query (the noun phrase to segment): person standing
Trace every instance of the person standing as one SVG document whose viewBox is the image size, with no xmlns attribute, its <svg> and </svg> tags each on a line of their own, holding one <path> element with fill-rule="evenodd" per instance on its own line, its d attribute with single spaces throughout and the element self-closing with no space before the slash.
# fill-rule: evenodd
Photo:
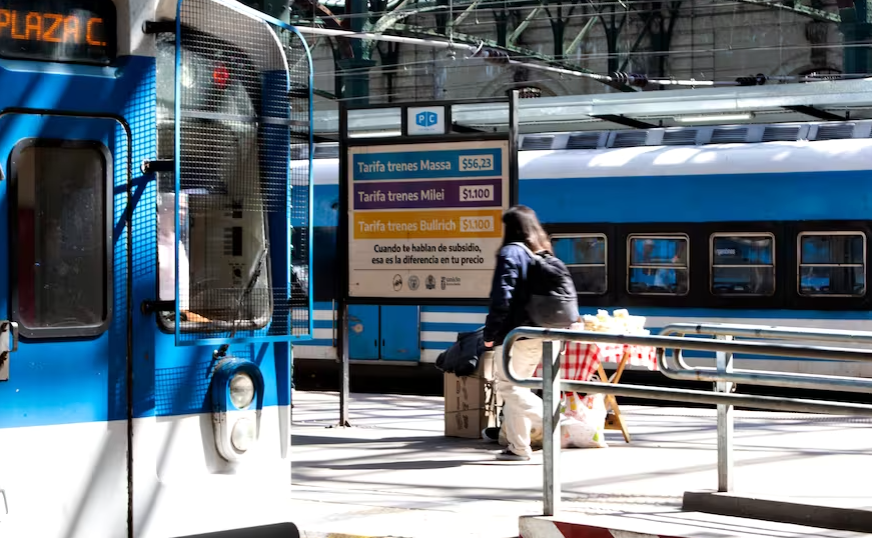
<svg viewBox="0 0 872 538">
<path fill-rule="evenodd" d="M 533 425 L 542 425 L 543 401 L 529 389 L 512 384 L 505 375 L 502 364 L 503 341 L 510 331 L 520 326 L 535 326 L 526 310 L 530 295 L 527 277 L 532 258 L 531 253 L 552 252 L 550 241 L 533 210 L 523 205 L 517 205 L 506 211 L 502 218 L 504 233 L 502 245 L 497 255 L 497 261 L 491 288 L 489 309 L 483 333 L 485 348 L 494 350 L 496 366 L 496 389 L 504 403 L 503 412 L 506 431 L 507 448 L 497 455 L 498 459 L 508 461 L 530 461 L 532 453 L 530 435 Z M 542 358 L 542 339 L 524 338 L 516 341 L 510 351 L 512 369 L 518 378 L 532 377 Z M 558 353 L 558 346 L 553 346 L 554 353 Z"/>
</svg>

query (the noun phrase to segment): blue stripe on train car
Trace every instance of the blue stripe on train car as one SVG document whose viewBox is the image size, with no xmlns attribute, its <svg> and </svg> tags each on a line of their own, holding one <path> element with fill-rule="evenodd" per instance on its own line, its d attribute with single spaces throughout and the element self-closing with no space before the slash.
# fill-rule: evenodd
<svg viewBox="0 0 872 538">
<path fill-rule="evenodd" d="M 784 326 L 808 326 L 838 328 L 849 324 L 857 328 L 872 329 L 872 312 L 808 311 L 773 310 L 734 310 L 728 311 L 697 308 L 682 309 L 664 308 L 634 308 L 631 314 L 644 316 L 648 319 L 647 328 L 654 334 L 658 334 L 667 323 L 698 321 L 764 324 Z M 426 351 L 437 352 L 448 348 L 460 332 L 474 330 L 483 324 L 487 309 L 482 307 L 424 306 L 421 310 L 421 348 Z M 331 303 L 316 303 L 316 329 L 331 331 L 333 327 Z M 816 359 L 796 359 L 780 357 L 749 356 L 743 358 L 763 360 L 797 360 L 807 362 L 821 362 Z M 333 338 L 318 338 L 304 345 L 333 347 Z M 688 358 L 714 357 L 713 355 L 699 352 L 685 352 Z M 583 314 L 596 314 L 596 308 L 583 308 L 579 310 Z"/>
<path fill-rule="evenodd" d="M 422 306 L 421 311 L 422 313 L 441 314 L 443 313 L 448 314 L 452 313 L 469 314 L 482 314 L 486 315 L 488 311 L 487 307 L 450 306 Z"/>
<path fill-rule="evenodd" d="M 532 178 L 521 181 L 519 189 L 520 201 L 534 209 L 544 223 L 593 222 L 696 222 L 794 220 L 864 220 L 869 218 L 870 210 L 867 197 L 856 195 L 856 186 L 868 182 L 869 171 L 841 171 L 835 172 L 812 172 L 666 176 L 626 176 L 611 178 Z M 782 199 L 785 192 L 791 192 L 790 204 L 773 204 L 772 200 Z M 595 196 L 592 200 L 591 185 L 595 185 Z M 730 184 L 728 190 L 717 187 Z M 678 206 L 683 211 L 671 211 Z M 552 196 L 560 191 L 561 197 Z"/>
<path fill-rule="evenodd" d="M 610 178 L 525 178 L 520 182 L 519 193 L 520 201 L 536 210 L 543 222 L 690 222 L 766 220 L 786 220 L 869 219 L 869 206 L 864 197 L 854 196 L 855 186 L 868 180 L 868 171 L 840 171 L 834 172 L 810 172 L 658 176 L 626 176 Z M 338 199 L 338 184 L 315 185 L 315 227 L 336 226 L 338 222 L 337 210 L 334 205 Z M 769 201 L 781 198 L 785 190 L 794 194 L 789 206 L 772 205 Z M 717 189 L 717 197 L 712 197 L 716 185 L 731 184 L 731 189 Z M 591 203 L 591 183 L 596 185 L 596 203 Z M 668 211 L 668 207 L 684 207 L 682 212 Z M 827 196 L 821 196 L 821 185 L 827 185 Z M 651 188 L 669 183 L 670 189 Z M 562 196 L 554 198 L 552 192 L 561 192 Z M 625 207 L 633 207 L 634 211 L 627 213 Z"/>
<path fill-rule="evenodd" d="M 329 302 L 314 302 L 313 309 L 314 339 L 301 344 L 304 347 L 308 346 L 331 347 L 334 345 L 333 335 L 334 335 L 334 319 L 333 303 Z"/>
<path fill-rule="evenodd" d="M 483 325 L 487 311 L 487 307 L 441 306 L 424 306 L 421 312 L 421 332 L 422 348 L 431 353 L 447 349 L 456 339 L 457 333 L 475 330 Z M 424 360 L 429 360 L 425 354 Z M 430 360 L 435 360 L 431 355 Z"/>
</svg>

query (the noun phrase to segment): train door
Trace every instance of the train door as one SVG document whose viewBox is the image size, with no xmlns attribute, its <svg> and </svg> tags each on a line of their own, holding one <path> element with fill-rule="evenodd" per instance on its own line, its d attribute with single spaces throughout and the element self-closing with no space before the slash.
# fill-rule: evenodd
<svg viewBox="0 0 872 538">
<path fill-rule="evenodd" d="M 100 510 L 109 515 L 104 528 L 123 528 L 126 511 L 127 396 L 124 387 L 127 365 L 127 348 L 124 275 L 112 265 L 116 257 L 123 272 L 126 231 L 113 232 L 123 213 L 128 181 L 128 135 L 114 119 L 15 109 L 15 113 L 0 113 L 0 168 L 5 169 L 5 180 L 0 183 L 0 235 L 5 243 L 0 252 L 0 311 L 16 324 L 20 336 L 16 352 L 3 356 L 9 335 L 0 335 L 0 444 L 3 448 L 0 471 L 0 522 L 8 505 L 11 526 L 21 523 L 31 535 L 58 536 L 58 526 L 72 525 L 64 514 L 76 512 L 77 521 L 90 521 L 97 507 L 80 501 L 79 485 L 93 481 L 94 469 L 85 463 L 101 452 L 100 481 L 109 488 Z M 40 92 L 35 90 L 28 101 L 39 102 Z"/>
<path fill-rule="evenodd" d="M 418 306 L 349 305 L 349 358 L 353 360 L 416 361 L 420 361 L 420 310 Z"/>
</svg>

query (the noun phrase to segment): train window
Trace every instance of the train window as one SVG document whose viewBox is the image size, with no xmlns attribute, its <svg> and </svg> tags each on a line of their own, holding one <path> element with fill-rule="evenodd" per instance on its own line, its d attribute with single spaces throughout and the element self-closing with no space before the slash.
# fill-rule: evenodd
<svg viewBox="0 0 872 538">
<path fill-rule="evenodd" d="M 769 296 L 775 293 L 775 237 L 769 233 L 752 233 L 740 234 L 716 233 L 711 236 L 710 262 L 711 266 L 710 290 L 712 294 L 718 296 Z"/>
<path fill-rule="evenodd" d="M 111 155 L 102 143 L 27 139 L 21 141 L 12 152 L 10 169 L 11 237 L 16 247 L 12 249 L 12 318 L 19 322 L 22 335 L 35 338 L 52 337 L 89 336 L 103 332 L 108 324 L 111 311 L 108 300 L 111 282 L 108 233 L 111 202 L 107 190 L 111 182 Z"/>
<path fill-rule="evenodd" d="M 628 266 L 627 289 L 629 294 L 644 295 L 670 295 L 679 296 L 686 295 L 689 290 L 688 246 L 689 240 L 685 234 L 673 234 L 651 235 L 633 234 L 628 237 Z"/>
<path fill-rule="evenodd" d="M 186 35 L 190 41 L 183 46 L 181 70 L 185 87 L 181 103 L 179 224 L 178 279 L 176 283 L 175 177 L 171 174 L 161 175 L 158 196 L 158 258 L 159 298 L 164 301 L 173 301 L 178 293 L 180 332 L 194 334 L 232 332 L 238 336 L 267 326 L 273 314 L 268 227 L 264 204 L 276 196 L 275 192 L 257 191 L 251 184 L 251 178 L 261 173 L 258 167 L 261 154 L 258 122 L 260 83 L 250 59 L 239 49 L 212 37 L 195 37 L 191 30 Z M 176 57 L 175 36 L 164 36 L 157 40 L 158 158 L 175 158 L 175 125 L 173 120 L 175 63 Z M 163 311 L 157 318 L 164 328 L 175 331 L 175 311 Z M 292 278 L 293 286 L 309 285 L 296 273 Z M 204 45 L 207 39 L 214 40 L 214 48 Z M 265 184 L 260 189 L 274 188 Z"/>
<path fill-rule="evenodd" d="M 580 234 L 578 235 L 558 235 L 552 236 L 552 243 L 555 255 L 562 260 L 570 272 L 578 294 L 593 294 L 600 295 L 607 292 L 607 240 L 605 234 Z"/>
<path fill-rule="evenodd" d="M 799 279 L 799 294 L 805 296 L 863 296 L 866 290 L 865 280 L 866 236 L 860 232 L 803 232 L 798 236 Z"/>
</svg>

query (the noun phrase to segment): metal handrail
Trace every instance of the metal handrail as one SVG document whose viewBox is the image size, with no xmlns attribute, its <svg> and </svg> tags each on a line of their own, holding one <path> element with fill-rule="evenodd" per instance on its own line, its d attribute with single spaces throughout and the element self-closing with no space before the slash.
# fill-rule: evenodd
<svg viewBox="0 0 872 538">
<path fill-rule="evenodd" d="M 502 361 L 503 372 L 511 383 L 525 387 L 543 389 L 544 410 L 543 415 L 543 510 L 545 516 L 553 516 L 559 507 L 561 484 L 557 481 L 560 445 L 559 412 L 559 395 L 562 390 L 616 395 L 642 398 L 718 405 L 719 416 L 718 427 L 719 487 L 730 488 L 729 471 L 731 464 L 731 432 L 722 431 L 722 425 L 731 426 L 731 413 L 733 405 L 772 410 L 855 415 L 872 415 L 872 406 L 863 404 L 729 393 L 729 387 L 721 393 L 684 389 L 614 384 L 603 382 L 560 380 L 559 353 L 554 353 L 554 342 L 577 342 L 634 345 L 657 348 L 658 361 L 662 363 L 665 349 L 677 349 L 714 352 L 721 354 L 720 360 L 735 353 L 742 352 L 764 355 L 831 360 L 852 360 L 872 362 L 872 352 L 847 348 L 705 339 L 670 336 L 629 335 L 560 329 L 547 329 L 531 327 L 518 327 L 507 335 L 503 344 Z M 516 341 L 521 338 L 543 339 L 543 377 L 518 378 L 511 366 L 510 351 Z M 727 416 L 730 420 L 721 420 L 721 415 Z"/>
<path fill-rule="evenodd" d="M 859 392 L 872 392 L 872 379 L 863 379 L 841 376 L 789 373 L 759 370 L 733 369 L 728 372 L 717 367 L 689 366 L 684 359 L 682 349 L 667 349 L 666 353 L 658 355 L 658 367 L 669 378 L 680 380 L 727 382 L 797 388 Z M 660 336 L 685 336 L 689 334 L 731 338 L 792 339 L 802 339 L 846 343 L 867 344 L 872 350 L 872 332 L 865 331 L 832 330 L 795 327 L 762 326 L 741 324 L 674 323 L 666 326 L 659 332 Z M 672 368 L 669 363 L 669 357 L 673 358 L 679 368 Z M 847 355 L 839 360 L 858 360 Z"/>
</svg>

